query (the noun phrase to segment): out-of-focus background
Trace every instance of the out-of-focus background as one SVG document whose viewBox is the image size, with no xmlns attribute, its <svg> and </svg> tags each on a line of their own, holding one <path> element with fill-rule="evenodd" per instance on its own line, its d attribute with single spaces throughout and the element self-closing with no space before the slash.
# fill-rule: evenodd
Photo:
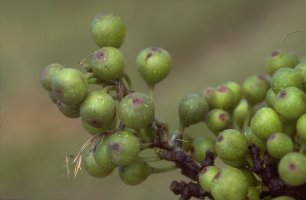
<svg viewBox="0 0 306 200">
<path fill-rule="evenodd" d="M 247 76 L 264 71 L 265 58 L 273 49 L 278 48 L 281 40 L 285 34 L 293 31 L 306 29 L 306 1 L 248 0 L 221 0 L 217 1 L 203 0 L 178 1 L 170 0 L 157 0 L 153 1 L 133 0 L 66 1 L 56 0 L 0 0 L 0 72 L 1 76 L 0 91 L 1 99 L 0 104 L 0 199 L 118 199 L 122 200 L 159 199 L 176 199 L 168 188 L 172 179 L 181 180 L 182 176 L 176 171 L 166 174 L 151 176 L 140 186 L 127 186 L 122 183 L 116 171 L 106 178 L 102 179 L 92 178 L 84 170 L 76 179 L 68 178 L 64 167 L 66 154 L 75 154 L 86 140 L 90 137 L 82 127 L 79 119 L 72 120 L 64 117 L 50 100 L 47 92 L 42 89 L 39 80 L 41 72 L 46 65 L 57 62 L 69 67 L 81 68 L 77 63 L 97 48 L 90 35 L 90 24 L 93 17 L 101 11 L 113 12 L 122 17 L 126 25 L 127 35 L 125 43 L 121 49 L 126 58 L 126 70 L 135 83 L 137 90 L 145 92 L 146 86 L 137 73 L 135 67 L 135 57 L 140 50 L 149 46 L 157 46 L 167 49 L 172 55 L 174 63 L 170 76 L 156 87 L 156 99 L 157 115 L 169 122 L 171 130 L 175 130 L 178 124 L 177 105 L 182 96 L 191 92 L 198 92 L 206 86 L 219 84 L 227 80 L 235 80 L 241 83 Z M 285 41 L 282 48 L 294 51 L 300 56 L 306 55 L 306 34 L 298 33 Z M 197 134 L 208 134 L 203 125 L 198 125 L 186 132 Z"/>
</svg>

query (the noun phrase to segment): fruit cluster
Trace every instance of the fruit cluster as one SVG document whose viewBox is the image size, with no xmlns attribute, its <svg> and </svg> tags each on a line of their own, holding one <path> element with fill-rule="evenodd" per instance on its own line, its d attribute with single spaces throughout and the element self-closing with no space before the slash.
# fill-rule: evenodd
<svg viewBox="0 0 306 200">
<path fill-rule="evenodd" d="M 120 17 L 104 13 L 96 16 L 92 21 L 91 28 L 93 39 L 100 48 L 87 56 L 80 64 L 85 67 L 86 73 L 56 63 L 48 65 L 43 71 L 41 77 L 41 84 L 49 93 L 52 100 L 58 107 L 61 113 L 70 118 L 80 118 L 85 130 L 94 136 L 86 142 L 75 159 L 77 172 L 82 162 L 87 172 L 94 177 L 106 177 L 117 167 L 123 182 L 130 185 L 141 184 L 150 174 L 166 172 L 175 169 L 180 169 L 180 173 L 191 179 L 189 183 L 172 181 L 170 189 L 182 199 L 198 198 L 202 200 L 206 197 L 217 200 L 252 200 L 263 199 L 286 200 L 301 200 L 306 198 L 306 61 L 300 61 L 294 54 L 280 50 L 273 51 L 266 62 L 266 74 L 249 76 L 241 85 L 231 80 L 217 86 L 209 87 L 198 93 L 189 94 L 182 98 L 178 106 L 180 124 L 177 131 L 170 133 L 167 124 L 156 118 L 153 95 L 154 86 L 169 74 L 172 64 L 172 58 L 166 50 L 156 47 L 146 48 L 139 53 L 136 60 L 138 72 L 148 85 L 149 95 L 134 90 L 132 83 L 124 68 L 125 62 L 123 54 L 118 50 L 125 40 L 125 27 Z M 194 124 L 204 122 L 213 134 L 205 134 L 201 137 L 195 138 L 185 133 L 185 129 Z M 174 165 L 161 168 L 152 167 L 149 162 L 157 162 L 161 160 L 171 161 Z M 220 166 L 215 165 L 214 159 L 219 159 L 225 164 Z M 143 150 L 151 150 L 152 156 L 142 155 Z M 91 88 L 90 85 L 99 85 L 102 89 Z"/>
</svg>

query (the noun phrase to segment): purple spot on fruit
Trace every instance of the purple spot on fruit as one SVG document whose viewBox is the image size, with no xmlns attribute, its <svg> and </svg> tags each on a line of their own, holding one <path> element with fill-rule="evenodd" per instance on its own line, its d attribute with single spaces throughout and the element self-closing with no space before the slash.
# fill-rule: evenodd
<svg viewBox="0 0 306 200">
<path fill-rule="evenodd" d="M 132 101 L 133 105 L 137 106 L 138 105 L 142 105 L 144 102 L 142 99 L 136 96 L 132 98 Z"/>
<path fill-rule="evenodd" d="M 99 60 L 103 58 L 104 56 L 104 52 L 98 51 L 95 55 L 96 59 Z"/>
<path fill-rule="evenodd" d="M 117 143 L 113 143 L 113 145 L 112 143 L 110 147 L 112 151 L 119 151 L 120 149 L 120 145 Z"/>
<path fill-rule="evenodd" d="M 205 167 L 201 169 L 200 174 L 203 174 L 207 172 L 207 167 Z"/>
<path fill-rule="evenodd" d="M 148 53 L 145 59 L 146 62 L 152 55 L 152 53 Z"/>
<path fill-rule="evenodd" d="M 213 94 L 213 89 L 211 88 L 207 88 L 205 89 L 204 90 L 204 95 L 207 96 L 211 96 L 212 92 Z"/>
<path fill-rule="evenodd" d="M 218 143 L 222 142 L 224 138 L 222 135 L 219 135 L 216 140 Z"/>
<path fill-rule="evenodd" d="M 222 172 L 218 172 L 214 177 L 213 179 L 218 179 L 220 177 L 221 173 Z"/>
<path fill-rule="evenodd" d="M 57 88 L 55 91 L 55 96 L 58 98 L 56 99 L 61 99 L 63 95 L 63 92 L 59 89 Z"/>
<path fill-rule="evenodd" d="M 160 51 L 160 48 L 156 47 L 153 47 L 152 49 L 151 47 L 151 51 L 156 52 Z"/>
<path fill-rule="evenodd" d="M 222 92 L 227 92 L 228 90 L 229 89 L 225 86 L 219 86 L 217 89 L 217 91 Z"/>
<path fill-rule="evenodd" d="M 277 56 L 280 52 L 276 50 L 272 52 L 271 55 L 273 57 Z"/>
<path fill-rule="evenodd" d="M 283 91 L 280 91 L 278 96 L 280 97 L 278 98 L 282 98 L 286 97 L 287 93 L 285 90 L 281 90 Z"/>
<path fill-rule="evenodd" d="M 265 75 L 261 74 L 257 75 L 258 79 L 262 80 L 266 80 L 266 79 Z"/>
<path fill-rule="evenodd" d="M 275 139 L 276 135 L 274 134 L 272 134 L 268 139 L 268 141 L 271 141 Z"/>
<path fill-rule="evenodd" d="M 226 116 L 225 113 L 221 113 L 219 116 L 219 118 L 221 121 L 225 121 L 226 120 Z"/>
<path fill-rule="evenodd" d="M 91 126 L 95 127 L 96 128 L 102 127 L 100 126 L 102 125 L 101 121 L 100 121 L 96 119 L 92 119 L 90 122 Z"/>
<path fill-rule="evenodd" d="M 289 163 L 288 168 L 290 171 L 295 171 L 297 167 L 294 163 Z"/>
</svg>

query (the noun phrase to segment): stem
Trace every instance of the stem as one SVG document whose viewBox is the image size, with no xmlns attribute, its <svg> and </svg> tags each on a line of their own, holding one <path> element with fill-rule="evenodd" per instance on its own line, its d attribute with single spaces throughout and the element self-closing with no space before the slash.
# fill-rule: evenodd
<svg viewBox="0 0 306 200">
<path fill-rule="evenodd" d="M 123 76 L 123 78 L 126 82 L 130 90 L 134 91 L 134 86 L 130 78 L 127 73 L 124 73 Z"/>
<path fill-rule="evenodd" d="M 153 169 L 152 173 L 156 173 L 154 174 L 159 173 L 163 173 L 168 172 L 173 170 L 178 169 L 176 165 L 172 165 L 167 167 L 161 168 L 153 168 Z"/>
<path fill-rule="evenodd" d="M 85 78 L 89 81 L 90 79 L 94 78 L 94 73 L 89 72 L 84 74 Z"/>
<path fill-rule="evenodd" d="M 107 85 L 109 86 L 105 86 L 102 90 L 108 93 L 108 92 L 112 90 L 116 90 L 116 87 L 113 85 Z"/>
<path fill-rule="evenodd" d="M 149 95 L 152 99 L 154 102 L 154 85 L 152 85 L 148 84 L 147 87 L 148 85 L 148 89 Z"/>
</svg>

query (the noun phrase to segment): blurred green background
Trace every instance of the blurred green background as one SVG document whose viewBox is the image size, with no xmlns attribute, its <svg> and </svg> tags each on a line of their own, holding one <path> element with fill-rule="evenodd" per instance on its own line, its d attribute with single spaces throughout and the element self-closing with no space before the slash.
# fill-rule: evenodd
<svg viewBox="0 0 306 200">
<path fill-rule="evenodd" d="M 281 40 L 285 34 L 297 30 L 306 30 L 306 1 L 298 0 L 289 1 L 241 0 L 196 0 L 182 1 L 162 0 L 148 1 L 144 0 L 124 1 L 109 0 L 83 1 L 43 0 L 39 1 L 21 0 L 0 0 L 0 52 L 1 95 L 0 108 L 0 199 L 134 199 L 177 199 L 168 189 L 171 179 L 181 180 L 182 176 L 176 171 L 163 175 L 155 175 L 150 177 L 140 186 L 126 186 L 120 180 L 116 170 L 111 176 L 101 179 L 92 178 L 84 170 L 76 179 L 67 177 L 64 166 L 66 154 L 75 154 L 90 135 L 85 132 L 78 119 L 73 120 L 65 118 L 57 109 L 39 83 L 40 73 L 47 64 L 58 62 L 66 66 L 80 68 L 77 62 L 97 48 L 93 41 L 89 30 L 91 19 L 100 11 L 114 12 L 122 17 L 127 27 L 126 41 L 121 49 L 126 57 L 126 69 L 135 83 L 137 90 L 145 92 L 146 86 L 135 71 L 135 57 L 140 50 L 149 46 L 158 46 L 167 49 L 172 55 L 174 62 L 173 69 L 168 78 L 156 87 L 156 99 L 157 115 L 169 122 L 171 130 L 175 130 L 178 124 L 177 105 L 181 97 L 190 92 L 197 92 L 206 86 L 219 84 L 227 80 L 235 80 L 241 83 L 248 75 L 264 72 L 265 57 L 274 49 L 278 48 Z M 286 40 L 282 48 L 294 51 L 300 56 L 306 55 L 306 35 L 299 33 Z M 204 125 L 198 125 L 186 131 L 195 134 L 207 134 Z"/>
</svg>

